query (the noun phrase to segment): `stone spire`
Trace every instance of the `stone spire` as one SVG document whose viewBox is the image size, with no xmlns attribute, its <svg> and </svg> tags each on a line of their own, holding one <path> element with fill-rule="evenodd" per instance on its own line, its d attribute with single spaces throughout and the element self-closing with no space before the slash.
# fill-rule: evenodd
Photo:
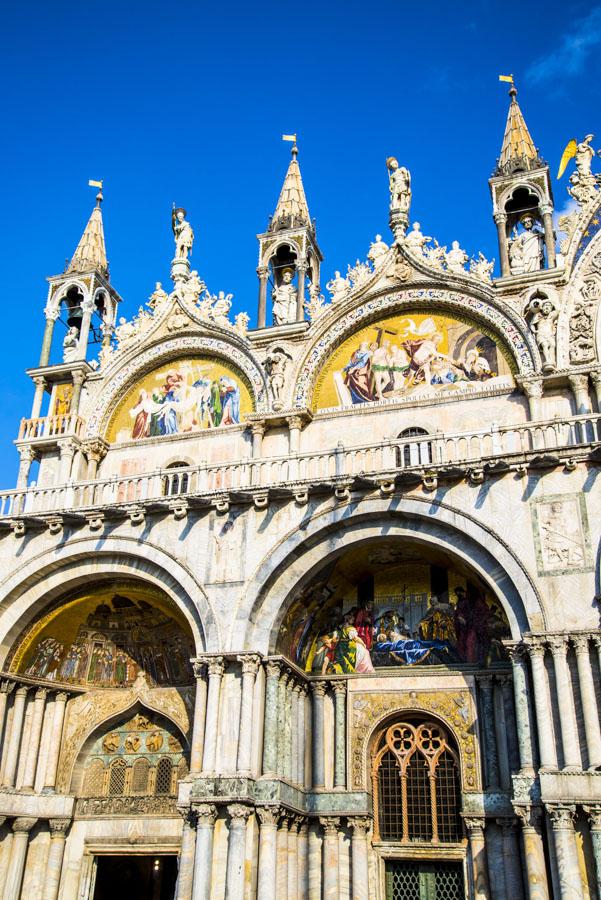
<svg viewBox="0 0 601 900">
<path fill-rule="evenodd" d="M 508 94 L 511 98 L 501 152 L 497 165 L 496 174 L 509 174 L 519 171 L 528 171 L 543 166 L 544 162 L 540 158 L 529 131 L 517 100 L 517 90 L 513 82 Z"/>
<path fill-rule="evenodd" d="M 268 231 L 276 231 L 286 228 L 311 225 L 311 221 L 301 175 L 298 159 L 298 148 L 295 142 L 291 150 L 292 156 L 284 181 L 274 215 L 270 223 Z"/>
<path fill-rule="evenodd" d="M 96 205 L 93 210 L 73 256 L 67 268 L 67 273 L 81 273 L 93 270 L 106 277 L 108 276 L 108 265 L 106 253 L 101 206 L 103 198 L 101 187 L 96 197 Z"/>
</svg>

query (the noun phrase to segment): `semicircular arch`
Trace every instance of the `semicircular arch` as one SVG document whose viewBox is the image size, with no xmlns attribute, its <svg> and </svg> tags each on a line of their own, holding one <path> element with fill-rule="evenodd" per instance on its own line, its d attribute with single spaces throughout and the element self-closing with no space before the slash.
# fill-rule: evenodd
<svg viewBox="0 0 601 900">
<path fill-rule="evenodd" d="M 333 351 L 360 329 L 388 316 L 408 313 L 412 310 L 431 315 L 437 312 L 482 325 L 499 337 L 519 375 L 531 375 L 541 368 L 540 355 L 531 334 L 522 318 L 512 310 L 505 309 L 483 298 L 444 289 L 426 288 L 422 289 L 408 289 L 391 294 L 377 295 L 365 300 L 358 306 L 347 311 L 333 322 L 331 315 L 323 322 L 312 343 L 298 365 L 294 389 L 293 403 L 297 407 L 307 408 L 311 406 L 314 390 L 324 366 Z"/>
</svg>

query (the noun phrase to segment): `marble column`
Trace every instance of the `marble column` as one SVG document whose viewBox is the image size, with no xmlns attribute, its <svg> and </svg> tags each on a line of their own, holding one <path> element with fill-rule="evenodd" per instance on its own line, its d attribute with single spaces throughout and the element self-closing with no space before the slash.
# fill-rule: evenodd
<svg viewBox="0 0 601 900">
<path fill-rule="evenodd" d="M 590 372 L 591 381 L 594 389 L 597 407 L 597 411 L 601 413 L 601 370 L 597 369 Z M 598 439 L 599 434 L 595 435 L 596 439 Z"/>
<path fill-rule="evenodd" d="M 549 890 L 541 826 L 542 814 L 540 807 L 524 806 L 515 806 L 515 812 L 521 823 L 522 833 L 523 855 L 526 867 L 527 893 L 528 900 L 549 900 Z"/>
<path fill-rule="evenodd" d="M 579 863 L 574 825 L 575 807 L 570 805 L 548 805 L 547 809 L 552 822 L 552 826 L 560 892 L 559 900 L 582 900 L 584 894 Z"/>
<path fill-rule="evenodd" d="M 33 378 L 35 385 L 35 390 L 31 413 L 31 418 L 34 419 L 40 417 L 41 409 L 43 401 L 45 388 L 46 388 L 46 379 L 42 376 L 36 376 Z"/>
<path fill-rule="evenodd" d="M 368 834 L 371 820 L 367 817 L 351 817 L 348 821 L 352 830 L 351 843 L 351 875 L 352 879 L 351 892 L 351 900 L 369 900 L 368 842 Z"/>
<path fill-rule="evenodd" d="M 601 767 L 601 733 L 599 723 L 599 714 L 597 706 L 593 676 L 589 651 L 589 638 L 585 635 L 576 635 L 571 638 L 576 654 L 579 685 L 583 714 L 587 748 L 588 763 L 589 769 L 593 770 Z"/>
<path fill-rule="evenodd" d="M 17 490 L 26 490 L 28 486 L 29 474 L 32 464 L 37 458 L 37 454 L 33 448 L 29 446 L 23 446 L 18 449 L 20 459 L 16 487 Z"/>
<path fill-rule="evenodd" d="M 485 755 L 486 783 L 487 788 L 494 791 L 499 789 L 499 766 L 495 730 L 495 720 L 493 700 L 493 681 L 491 675 L 479 677 L 478 682 L 482 704 L 482 723 L 484 735 L 484 751 Z"/>
<path fill-rule="evenodd" d="M 484 817 L 465 817 L 464 822 L 468 834 L 470 859 L 474 889 L 474 900 L 490 900 L 491 896 L 488 874 L 488 870 L 484 832 L 485 821 Z"/>
<path fill-rule="evenodd" d="M 555 268 L 556 264 L 555 234 L 553 227 L 553 207 L 548 204 L 541 204 L 540 211 L 542 218 L 544 233 L 544 238 L 547 261 L 547 269 Z"/>
<path fill-rule="evenodd" d="M 286 770 L 286 743 L 289 736 L 286 732 L 288 692 L 288 688 L 290 677 L 290 672 L 283 671 L 280 676 L 278 687 L 278 693 L 277 708 L 278 712 L 277 727 L 277 774 L 284 777 Z"/>
<path fill-rule="evenodd" d="M 12 844 L 14 836 L 11 828 L 7 824 L 4 835 L 0 841 L 0 898 L 4 898 L 4 888 L 6 880 L 12 848 Z M 0 816 L 0 832 L 5 825 L 6 817 Z"/>
<path fill-rule="evenodd" d="M 197 823 L 195 811 L 183 808 L 182 812 L 183 820 L 181 847 L 178 865 L 178 872 L 176 885 L 175 900 L 192 900 L 196 838 L 196 827 Z"/>
<path fill-rule="evenodd" d="M 204 746 L 205 723 L 207 706 L 207 684 L 206 663 L 194 661 L 193 666 L 196 685 L 194 714 L 190 758 L 190 775 L 198 775 L 202 770 L 202 765 Z"/>
<path fill-rule="evenodd" d="M 39 367 L 44 367 L 49 365 L 53 334 L 55 323 L 59 316 L 59 309 L 51 307 L 47 305 L 45 312 L 46 318 L 46 323 L 43 338 L 40 358 L 39 363 Z"/>
<path fill-rule="evenodd" d="M 269 807 L 256 807 L 256 813 L 260 821 L 257 896 L 261 900 L 278 900 L 276 891 L 277 855 L 277 825 L 281 812 L 279 807 Z"/>
<path fill-rule="evenodd" d="M 33 790 L 36 772 L 44 714 L 47 692 L 45 688 L 39 688 L 35 695 L 33 712 L 28 744 L 26 751 L 27 752 L 22 788 L 24 790 Z"/>
<path fill-rule="evenodd" d="M 290 823 L 288 815 L 284 815 L 280 818 L 276 838 L 276 853 L 277 857 L 276 870 L 276 894 L 277 900 L 283 900 L 287 897 L 288 881 L 288 834 Z"/>
<path fill-rule="evenodd" d="M 7 713 L 8 699 L 15 686 L 15 683 L 10 681 L 5 680 L 0 683 L 0 748 L 2 748 L 7 730 Z"/>
<path fill-rule="evenodd" d="M 543 385 L 542 378 L 535 378 L 522 382 L 521 386 L 527 398 L 529 407 L 529 415 L 531 421 L 539 421 L 542 417 L 541 403 L 543 392 Z M 531 449 L 537 449 L 534 445 Z"/>
<path fill-rule="evenodd" d="M 251 426 L 252 440 L 252 459 L 260 459 L 262 455 L 262 444 L 266 429 L 266 423 L 264 422 L 252 422 Z"/>
<path fill-rule="evenodd" d="M 521 868 L 521 861 L 517 830 L 518 824 L 515 818 L 504 818 L 496 820 L 502 831 L 505 878 L 507 897 L 513 900 L 523 900 L 523 882 Z"/>
<path fill-rule="evenodd" d="M 19 817 L 12 822 L 13 838 L 9 863 L 4 890 L 4 897 L 8 900 L 18 900 L 21 890 L 27 853 L 29 834 L 37 822 L 36 818 Z"/>
<path fill-rule="evenodd" d="M 82 389 L 85 379 L 85 375 L 83 371 L 75 371 L 72 373 L 73 383 L 73 392 L 71 400 L 71 408 L 70 410 L 73 415 L 77 415 L 79 411 Z"/>
<path fill-rule="evenodd" d="M 72 472 L 73 460 L 77 446 L 74 440 L 70 438 L 66 438 L 58 441 L 60 458 L 59 471 L 59 477 L 60 483 L 64 484 L 71 479 Z"/>
<path fill-rule="evenodd" d="M 227 809 L 230 819 L 226 876 L 226 883 L 225 900 L 240 900 L 244 897 L 245 877 L 246 831 L 248 818 L 252 815 L 252 808 L 241 804 L 237 803 L 229 805 Z"/>
<path fill-rule="evenodd" d="M 94 299 L 88 295 L 81 303 L 82 316 L 79 336 L 77 348 L 77 359 L 85 360 L 87 355 L 88 340 L 91 323 L 92 315 L 95 309 Z"/>
<path fill-rule="evenodd" d="M 518 729 L 516 718 L 516 703 L 514 695 L 514 680 L 508 676 L 502 676 L 500 680 L 505 712 L 505 720 L 507 728 L 507 742 L 510 770 L 513 772 L 521 771 L 524 775 L 525 771 L 521 759 L 520 747 Z M 528 702 L 528 698 L 526 695 L 526 725 L 528 732 L 528 749 L 531 754 L 530 732 Z"/>
<path fill-rule="evenodd" d="M 547 643 L 552 652 L 558 699 L 558 708 L 561 730 L 561 739 L 564 761 L 564 769 L 571 771 L 578 771 L 582 769 L 579 748 L 574 703 L 567 660 L 568 642 L 566 636 L 560 635 L 547 639 Z"/>
<path fill-rule="evenodd" d="M 292 727 L 293 723 L 292 714 L 292 693 L 294 685 L 294 676 L 291 674 L 287 682 L 285 694 L 284 736 L 284 742 L 283 773 L 285 778 L 292 782 Z"/>
<path fill-rule="evenodd" d="M 305 819 L 301 821 L 298 836 L 298 900 L 308 900 L 309 892 L 309 870 L 308 847 L 308 821 Z"/>
<path fill-rule="evenodd" d="M 323 830 L 322 861 L 322 894 L 323 900 L 339 900 L 339 860 L 338 843 L 339 819 L 332 817 L 320 817 L 319 821 Z"/>
<path fill-rule="evenodd" d="M 66 835 L 71 821 L 65 818 L 49 819 L 50 843 L 46 866 L 45 882 L 42 896 L 42 900 L 55 900 L 58 896 L 65 847 Z"/>
<path fill-rule="evenodd" d="M 49 792 L 54 791 L 55 787 L 61 743 L 65 709 L 68 698 L 68 694 L 63 692 L 58 692 L 54 699 L 54 704 L 51 735 L 50 738 L 48 754 L 46 762 L 43 792 Z"/>
<path fill-rule="evenodd" d="M 297 264 L 297 299 L 296 320 L 299 322 L 303 322 L 305 318 L 305 312 L 304 308 L 305 298 L 305 282 L 307 269 L 308 267 L 306 261 L 301 260 Z"/>
<path fill-rule="evenodd" d="M 197 816 L 193 884 L 192 900 L 210 900 L 212 879 L 212 869 L 214 830 L 217 813 L 215 805 L 210 804 L 202 804 L 194 806 L 193 813 Z"/>
<path fill-rule="evenodd" d="M 501 272 L 501 277 L 506 277 L 511 275 L 508 248 L 507 234 L 506 230 L 507 214 L 498 211 L 493 217 L 497 227 L 500 260 Z"/>
<path fill-rule="evenodd" d="M 279 663 L 269 661 L 265 665 L 266 680 L 263 749 L 263 774 L 275 775 L 277 768 L 277 748 L 278 714 L 279 682 L 281 667 Z"/>
<path fill-rule="evenodd" d="M 334 787 L 343 790 L 346 786 L 346 698 L 347 686 L 346 681 L 337 681 L 332 684 L 334 694 L 335 704 L 335 735 L 334 758 Z"/>
<path fill-rule="evenodd" d="M 267 289 L 268 278 L 269 272 L 268 267 L 264 266 L 259 266 L 256 270 L 259 277 L 259 292 L 258 315 L 257 328 L 266 328 Z"/>
<path fill-rule="evenodd" d="M 237 761 L 237 769 L 239 773 L 250 774 L 251 765 L 253 723 L 253 701 L 255 680 L 260 663 L 259 655 L 246 654 L 236 657 L 241 664 L 242 675 L 239 734 Z"/>
<path fill-rule="evenodd" d="M 320 827 L 317 822 L 313 821 L 313 826 L 309 828 L 308 837 L 308 894 L 309 900 L 321 900 L 322 896 L 322 853 L 323 839 L 320 833 Z"/>
<path fill-rule="evenodd" d="M 312 699 L 312 754 L 313 788 L 323 788 L 325 784 L 324 734 L 324 699 L 327 687 L 326 682 L 313 682 L 311 686 L 313 696 Z"/>
<path fill-rule="evenodd" d="M 505 865 L 503 841 L 501 829 L 494 823 L 489 820 L 486 824 L 486 856 L 488 864 L 490 895 L 493 900 L 509 900 L 510 896 L 506 889 L 505 878 Z"/>
<path fill-rule="evenodd" d="M 584 374 L 574 374 L 568 376 L 568 380 L 573 393 L 577 415 L 589 414 L 592 410 L 588 386 L 588 375 Z M 587 435 L 584 433 L 580 435 L 583 441 L 587 441 Z"/>
<path fill-rule="evenodd" d="M 594 805 L 587 805 L 583 807 L 588 816 L 590 829 L 591 840 L 595 865 L 596 886 L 598 897 L 601 898 L 601 803 Z"/>
<path fill-rule="evenodd" d="M 302 687 L 300 683 L 294 683 L 291 695 L 291 767 L 290 780 L 297 785 L 298 781 L 299 757 L 299 730 L 298 726 L 299 712 L 299 699 L 302 693 Z"/>
<path fill-rule="evenodd" d="M 493 681 L 493 695 L 494 723 L 495 737 L 499 770 L 499 783 L 502 790 L 509 790 L 511 785 L 508 742 L 509 738 L 506 720 L 505 719 L 505 708 L 501 680 L 496 676 Z"/>
<path fill-rule="evenodd" d="M 300 449 L 300 435 L 303 423 L 301 416 L 292 416 L 287 418 L 287 422 L 289 427 L 289 454 L 298 454 Z"/>
<path fill-rule="evenodd" d="M 544 661 L 545 649 L 543 645 L 536 643 L 528 645 L 528 652 L 531 660 L 532 676 L 534 691 L 535 712 L 538 735 L 540 769 L 557 769 L 557 761 L 552 724 L 552 717 L 547 680 Z"/>
<path fill-rule="evenodd" d="M 17 689 L 13 706 L 12 722 L 10 732 L 7 738 L 8 742 L 8 750 L 6 759 L 2 784 L 5 787 L 14 787 L 16 771 L 18 762 L 25 708 L 25 703 L 28 691 L 28 687 L 21 687 Z"/>
<path fill-rule="evenodd" d="M 299 693 L 297 710 L 298 710 L 297 728 L 298 740 L 298 752 L 296 781 L 299 786 L 304 787 L 305 783 L 306 734 L 305 731 L 306 720 L 307 690 L 304 685 L 301 685 Z"/>
<path fill-rule="evenodd" d="M 202 769 L 204 773 L 213 773 L 215 768 L 217 745 L 221 683 L 225 668 L 223 657 L 207 658 L 207 665 L 209 680 L 204 744 Z"/>
<path fill-rule="evenodd" d="M 288 862 L 287 875 L 288 879 L 287 892 L 287 900 L 298 900 L 298 832 L 300 825 L 300 819 L 294 816 L 291 820 L 288 835 Z"/>
</svg>

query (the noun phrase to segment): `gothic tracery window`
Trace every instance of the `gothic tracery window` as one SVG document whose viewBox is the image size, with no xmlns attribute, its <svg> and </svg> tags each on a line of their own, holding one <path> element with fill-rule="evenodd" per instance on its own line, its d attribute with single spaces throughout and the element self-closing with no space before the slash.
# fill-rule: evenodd
<svg viewBox="0 0 601 900">
<path fill-rule="evenodd" d="M 459 758 L 446 731 L 438 722 L 427 721 L 419 723 L 400 722 L 386 727 L 377 741 L 372 764 L 372 774 L 376 840 L 404 843 L 425 842 L 436 844 L 460 841 L 462 836 L 460 807 Z"/>
</svg>

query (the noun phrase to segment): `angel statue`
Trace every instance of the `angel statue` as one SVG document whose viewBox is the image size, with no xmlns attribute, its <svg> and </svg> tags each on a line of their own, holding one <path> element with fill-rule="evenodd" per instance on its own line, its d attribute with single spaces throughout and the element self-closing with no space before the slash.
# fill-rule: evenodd
<svg viewBox="0 0 601 900">
<path fill-rule="evenodd" d="M 591 170 L 592 161 L 595 155 L 601 156 L 601 151 L 595 151 L 591 145 L 594 135 L 589 133 L 579 144 L 574 138 L 568 143 L 562 155 L 557 178 L 561 178 L 570 160 L 574 158 L 576 170 L 570 177 L 570 185 L 567 192 L 581 204 L 586 203 L 594 197 L 601 180 L 601 176 L 593 174 Z"/>
<path fill-rule="evenodd" d="M 176 259 L 186 259 L 191 254 L 194 237 L 193 229 L 190 224 L 186 219 L 187 211 L 183 208 L 175 208 L 174 204 L 172 212 L 172 229 L 174 234 L 176 247 Z"/>
<path fill-rule="evenodd" d="M 529 321 L 530 328 L 533 333 L 542 358 L 543 372 L 547 373 L 554 370 L 556 363 L 556 341 L 557 321 L 559 313 L 552 301 L 547 298 L 534 297 L 529 303 L 525 313 Z"/>
</svg>

